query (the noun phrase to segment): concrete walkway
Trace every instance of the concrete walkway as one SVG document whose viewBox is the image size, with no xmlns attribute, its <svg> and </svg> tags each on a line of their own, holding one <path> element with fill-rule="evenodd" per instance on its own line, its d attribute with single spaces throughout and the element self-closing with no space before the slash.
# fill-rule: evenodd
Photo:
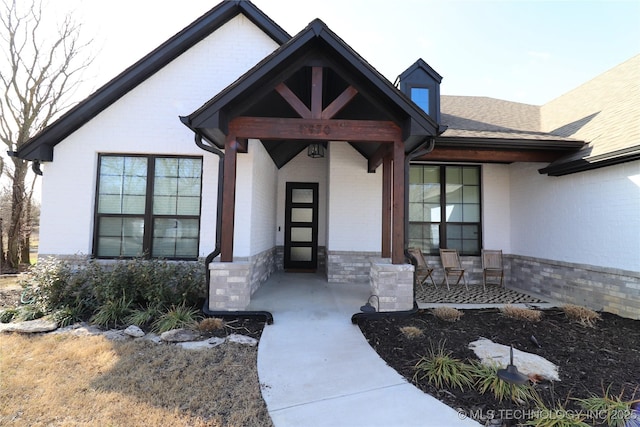
<svg viewBox="0 0 640 427">
<path fill-rule="evenodd" d="M 264 399 L 275 427 L 350 426 L 480 426 L 474 422 L 461 416 L 454 410 L 405 381 L 396 371 L 388 366 L 367 343 L 357 326 L 351 323 L 350 318 L 369 297 L 368 284 L 329 284 L 322 277 L 311 274 L 280 273 L 272 276 L 268 282 L 253 295 L 250 310 L 269 310 L 274 315 L 274 323 L 265 327 L 259 344 L 258 357 L 258 373 Z"/>
</svg>

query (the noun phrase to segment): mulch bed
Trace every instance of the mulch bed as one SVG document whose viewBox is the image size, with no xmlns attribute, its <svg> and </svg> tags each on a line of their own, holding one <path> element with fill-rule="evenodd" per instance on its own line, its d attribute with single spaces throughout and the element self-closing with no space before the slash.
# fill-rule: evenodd
<svg viewBox="0 0 640 427">
<path fill-rule="evenodd" d="M 568 409 L 578 411 L 580 406 L 572 398 L 586 398 L 594 394 L 602 396 L 608 387 L 611 395 L 621 395 L 625 400 L 640 399 L 640 321 L 622 318 L 612 314 L 602 313 L 602 318 L 593 328 L 569 321 L 560 309 L 545 310 L 541 321 L 535 323 L 511 319 L 505 316 L 497 309 L 467 310 L 458 322 L 448 322 L 438 319 L 428 310 L 422 310 L 410 317 L 381 318 L 359 320 L 359 326 L 369 343 L 387 363 L 411 382 L 415 372 L 413 367 L 421 357 L 427 354 L 431 346 L 443 342 L 446 349 L 451 351 L 453 357 L 468 361 L 478 359 L 467 344 L 481 337 L 531 353 L 537 354 L 558 365 L 561 382 L 540 381 L 534 387 L 550 409 L 559 401 Z M 494 416 L 489 414 L 515 414 L 508 401 L 498 402 L 488 393 L 482 395 L 474 390 L 461 391 L 457 389 L 441 390 L 423 381 L 417 381 L 416 386 L 456 409 L 470 415 L 482 422 Z M 424 332 L 419 338 L 407 338 L 398 330 L 404 326 L 416 326 Z M 531 336 L 535 337 L 540 347 L 534 344 Z M 532 407 L 523 407 L 523 412 Z"/>
</svg>

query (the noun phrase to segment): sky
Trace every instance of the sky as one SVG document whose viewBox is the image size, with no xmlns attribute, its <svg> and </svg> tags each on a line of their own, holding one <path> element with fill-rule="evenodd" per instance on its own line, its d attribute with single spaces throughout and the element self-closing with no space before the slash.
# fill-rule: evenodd
<svg viewBox="0 0 640 427">
<path fill-rule="evenodd" d="M 441 94 L 485 96 L 532 104 L 541 105 L 584 83 L 605 71 L 640 53 L 640 0 L 558 0 L 552 1 L 527 0 L 253 0 L 254 4 L 290 34 L 295 35 L 318 17 L 391 82 L 420 57 L 442 76 Z M 83 24 L 83 36 L 93 39 L 92 49 L 97 58 L 85 76 L 87 81 L 77 95 L 83 97 L 95 90 L 217 4 L 216 0 L 50 0 L 48 6 L 49 16 L 61 16 L 71 10 L 75 19 Z"/>
</svg>

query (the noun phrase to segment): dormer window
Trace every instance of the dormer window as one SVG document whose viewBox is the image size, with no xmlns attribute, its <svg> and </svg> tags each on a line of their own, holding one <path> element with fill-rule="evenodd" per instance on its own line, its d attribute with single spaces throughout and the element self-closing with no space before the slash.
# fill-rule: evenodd
<svg viewBox="0 0 640 427">
<path fill-rule="evenodd" d="M 413 102 L 423 109 L 427 114 L 431 114 L 429 109 L 430 105 L 429 98 L 429 88 L 417 87 L 412 87 L 410 92 L 410 96 Z"/>
<path fill-rule="evenodd" d="M 399 76 L 400 90 L 405 94 L 411 98 L 411 100 L 438 123 L 440 123 L 440 84 L 442 77 L 425 62 L 420 59 Z"/>
</svg>

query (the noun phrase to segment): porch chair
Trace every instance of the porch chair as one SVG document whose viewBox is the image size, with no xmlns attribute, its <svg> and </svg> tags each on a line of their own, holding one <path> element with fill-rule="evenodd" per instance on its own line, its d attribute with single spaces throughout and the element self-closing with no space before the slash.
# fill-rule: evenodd
<svg viewBox="0 0 640 427">
<path fill-rule="evenodd" d="M 467 291 L 468 289 L 467 281 L 465 275 L 465 271 L 462 267 L 458 253 L 456 249 L 440 249 L 440 256 L 441 260 L 444 270 L 444 278 L 443 283 L 446 282 L 448 290 L 450 290 L 449 279 L 449 275 L 457 275 L 456 286 L 462 279 Z"/>
<path fill-rule="evenodd" d="M 482 249 L 483 284 L 486 290 L 487 278 L 488 276 L 492 276 L 499 277 L 500 281 L 500 286 L 504 286 L 504 272 L 503 265 L 502 250 L 486 250 Z"/>
<path fill-rule="evenodd" d="M 414 282 L 416 285 L 425 286 L 427 279 L 430 279 L 435 288 L 438 288 L 432 276 L 434 269 L 429 267 L 420 249 L 418 248 L 409 248 L 408 252 L 415 261 L 415 267 Z"/>
</svg>

